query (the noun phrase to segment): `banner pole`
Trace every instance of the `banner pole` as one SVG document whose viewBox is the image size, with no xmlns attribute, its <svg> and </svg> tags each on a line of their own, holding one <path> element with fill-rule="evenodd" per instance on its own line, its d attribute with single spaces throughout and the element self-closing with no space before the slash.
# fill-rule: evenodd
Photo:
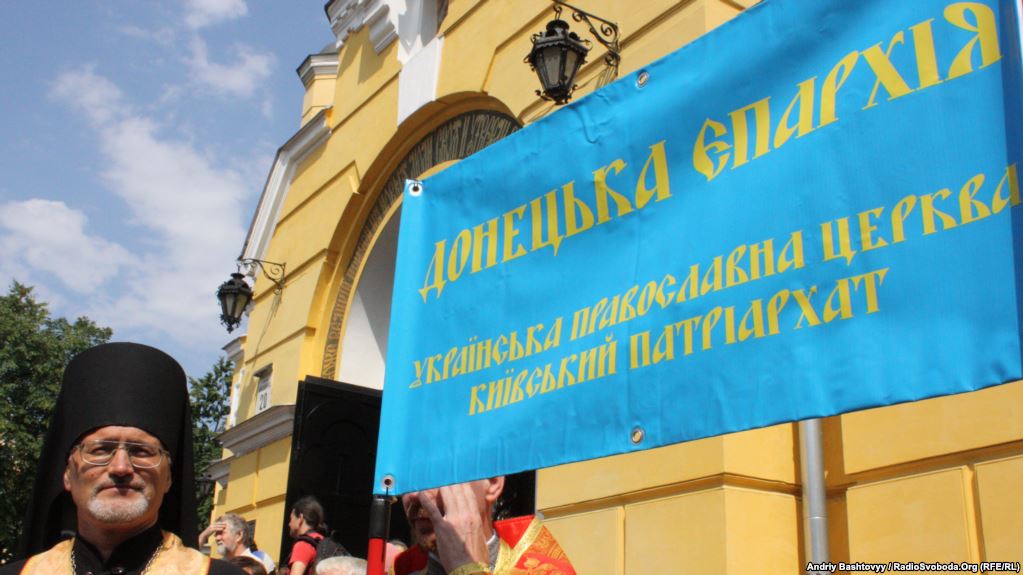
<svg viewBox="0 0 1023 575">
<path fill-rule="evenodd" d="M 385 575 L 384 565 L 387 539 L 389 534 L 389 525 L 391 502 L 391 498 L 387 496 L 374 495 L 370 510 L 369 533 L 369 544 L 367 556 L 367 575 Z"/>
<path fill-rule="evenodd" d="M 802 484 L 802 502 L 806 561 L 818 564 L 830 561 L 828 535 L 828 522 L 822 439 L 821 434 L 821 418 L 799 421 L 800 464 Z M 809 574 L 825 573 L 825 571 L 810 570 Z"/>
</svg>

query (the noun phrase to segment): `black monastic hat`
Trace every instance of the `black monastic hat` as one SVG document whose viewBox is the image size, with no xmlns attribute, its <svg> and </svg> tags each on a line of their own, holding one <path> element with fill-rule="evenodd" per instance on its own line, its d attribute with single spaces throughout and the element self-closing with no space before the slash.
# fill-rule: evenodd
<svg viewBox="0 0 1023 575">
<path fill-rule="evenodd" d="M 159 523 L 162 529 L 178 534 L 187 545 L 196 545 L 196 504 L 194 486 L 192 425 L 185 373 L 179 364 L 166 353 L 148 346 L 132 343 L 108 343 L 91 348 L 75 356 L 66 368 L 62 386 L 41 455 L 32 497 L 29 502 L 18 556 L 25 557 L 41 552 L 60 540 L 63 532 L 76 531 L 76 515 L 74 503 L 63 487 L 62 476 L 71 449 L 82 436 L 100 427 L 111 425 L 137 427 L 159 438 L 170 453 L 172 484 L 161 505 Z"/>
</svg>

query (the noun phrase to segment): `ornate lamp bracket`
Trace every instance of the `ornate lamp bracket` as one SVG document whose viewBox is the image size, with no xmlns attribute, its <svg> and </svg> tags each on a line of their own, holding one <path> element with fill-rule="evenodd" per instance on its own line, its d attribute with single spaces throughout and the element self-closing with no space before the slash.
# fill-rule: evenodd
<svg viewBox="0 0 1023 575">
<path fill-rule="evenodd" d="M 611 70 L 598 84 L 598 88 L 609 83 L 617 78 L 621 53 L 619 38 L 620 32 L 617 24 L 585 11 L 561 0 L 552 0 L 556 16 L 560 18 L 563 6 L 569 8 L 572 12 L 573 21 L 585 23 L 589 28 L 591 35 L 609 51 L 604 57 L 605 62 Z M 593 19 L 599 23 L 599 28 L 594 24 Z"/>
<path fill-rule="evenodd" d="M 264 276 L 273 282 L 275 287 L 273 293 L 279 296 L 283 290 L 283 282 L 285 275 L 285 268 L 286 264 L 273 262 L 252 258 L 238 259 L 238 271 L 245 269 L 245 274 L 255 278 L 255 269 L 257 266 Z"/>
</svg>

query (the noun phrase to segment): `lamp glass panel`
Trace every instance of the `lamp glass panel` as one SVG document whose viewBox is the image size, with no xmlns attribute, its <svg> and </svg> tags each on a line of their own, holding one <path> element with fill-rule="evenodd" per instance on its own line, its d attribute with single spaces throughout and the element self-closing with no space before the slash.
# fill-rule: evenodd
<svg viewBox="0 0 1023 575">
<path fill-rule="evenodd" d="M 568 86 L 572 84 L 576 73 L 581 63 L 580 60 L 580 56 L 575 50 L 565 49 L 565 64 L 562 72 L 564 75 L 561 81 Z"/>
<path fill-rule="evenodd" d="M 555 89 L 562 83 L 561 70 L 564 47 L 552 46 L 544 49 L 544 71 L 545 79 L 544 86 L 549 90 Z"/>
<path fill-rule="evenodd" d="M 236 296 L 237 295 L 228 291 L 226 293 L 222 292 L 222 303 L 221 301 L 223 315 L 228 316 L 232 316 Z"/>
<path fill-rule="evenodd" d="M 243 291 L 235 297 L 232 317 L 241 319 L 248 304 L 250 299 L 249 294 Z"/>
</svg>

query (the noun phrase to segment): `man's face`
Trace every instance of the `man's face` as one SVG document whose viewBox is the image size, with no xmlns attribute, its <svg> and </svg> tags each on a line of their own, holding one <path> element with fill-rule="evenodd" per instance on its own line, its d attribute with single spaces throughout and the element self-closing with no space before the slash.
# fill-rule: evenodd
<svg viewBox="0 0 1023 575">
<path fill-rule="evenodd" d="M 419 492 L 412 492 L 402 495 L 402 503 L 416 542 L 425 549 L 432 550 L 436 548 L 436 537 L 432 522 L 427 511 L 420 502 L 420 494 L 434 502 L 443 516 L 445 512 L 445 505 L 439 489 L 432 489 Z M 468 483 L 470 487 L 479 511 L 481 515 L 489 516 L 491 506 L 501 492 L 498 488 L 495 495 L 492 486 L 492 480 L 479 480 Z M 501 478 L 501 487 L 503 487 L 503 478 Z"/>
<path fill-rule="evenodd" d="M 242 544 L 243 536 L 232 528 L 231 523 L 227 523 L 226 527 L 216 532 L 215 537 L 218 554 L 230 559 L 240 554 L 245 549 Z"/>
<path fill-rule="evenodd" d="M 136 532 L 155 524 L 163 498 L 171 486 L 170 460 L 165 456 L 156 468 L 137 468 L 132 465 L 126 449 L 116 449 L 108 465 L 95 465 L 84 462 L 80 449 L 76 448 L 71 451 L 63 477 L 64 487 L 71 495 L 78 510 L 79 530 L 87 530 Z M 79 445 L 99 440 L 113 442 L 136 443 L 162 448 L 160 441 L 149 433 L 135 427 L 107 426 L 94 431 L 80 438 Z"/>
<path fill-rule="evenodd" d="M 301 516 L 293 512 L 289 515 L 289 521 L 288 525 L 289 529 L 289 535 L 294 538 L 301 534 L 302 520 Z"/>
</svg>

